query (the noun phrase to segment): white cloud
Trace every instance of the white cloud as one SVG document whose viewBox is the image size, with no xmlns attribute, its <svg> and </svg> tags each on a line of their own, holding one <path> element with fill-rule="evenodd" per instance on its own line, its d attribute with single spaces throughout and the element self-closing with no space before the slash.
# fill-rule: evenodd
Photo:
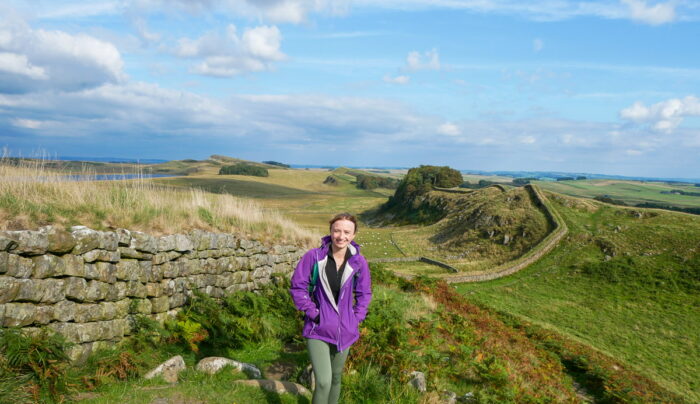
<svg viewBox="0 0 700 404">
<path fill-rule="evenodd" d="M 539 52 L 543 50 L 544 46 L 544 42 L 543 40 L 539 38 L 535 38 L 533 41 L 533 51 L 535 52 Z"/>
<path fill-rule="evenodd" d="M 438 53 L 436 49 L 431 50 L 427 51 L 423 54 L 417 51 L 413 51 L 409 53 L 406 60 L 408 70 L 440 70 L 441 66 Z"/>
<path fill-rule="evenodd" d="M 43 68 L 31 65 L 26 55 L 4 52 L 0 52 L 0 71 L 4 71 L 10 73 L 28 77 L 37 80 L 44 80 L 48 78 L 46 72 Z"/>
<path fill-rule="evenodd" d="M 43 126 L 43 123 L 44 122 L 30 119 L 14 118 L 11 122 L 14 126 L 23 128 L 32 129 L 37 129 Z"/>
<path fill-rule="evenodd" d="M 700 99 L 691 95 L 680 99 L 676 98 L 670 99 L 648 106 L 640 102 L 636 102 L 631 106 L 621 110 L 619 114 L 622 119 L 634 122 L 640 124 L 647 124 L 656 131 L 669 133 L 675 130 L 682 122 L 685 117 L 695 117 L 700 116 Z"/>
<path fill-rule="evenodd" d="M 675 6 L 674 2 L 659 3 L 651 5 L 647 5 L 647 1 L 643 0 L 620 0 L 629 7 L 630 18 L 634 20 L 652 25 L 657 25 L 672 22 L 676 19 Z"/>
<path fill-rule="evenodd" d="M 115 46 L 108 42 L 83 34 L 71 34 L 61 31 L 35 30 L 22 22 L 14 20 L 0 21 L 0 86 L 9 92 L 22 92 L 39 90 L 48 88 L 74 90 L 96 86 L 109 82 L 119 82 L 125 78 L 121 56 Z"/>
<path fill-rule="evenodd" d="M 280 49 L 282 36 L 278 28 L 274 26 L 261 26 L 245 30 L 242 36 L 238 34 L 235 26 L 231 23 L 226 29 L 225 34 L 210 32 L 197 39 L 180 38 L 175 54 L 181 57 L 190 58 L 203 58 L 203 61 L 193 67 L 192 71 L 199 74 L 222 77 L 230 77 L 241 73 L 268 70 L 273 68 L 272 62 L 284 60 L 286 56 Z"/>
<path fill-rule="evenodd" d="M 440 134 L 447 136 L 457 136 L 461 135 L 461 131 L 459 127 L 458 126 L 454 124 L 449 122 L 446 122 L 437 127 L 437 132 Z"/>
<path fill-rule="evenodd" d="M 406 75 L 401 75 L 393 77 L 386 74 L 383 78 L 384 81 L 388 83 L 397 84 L 403 85 L 408 83 L 410 81 L 410 77 Z"/>
</svg>

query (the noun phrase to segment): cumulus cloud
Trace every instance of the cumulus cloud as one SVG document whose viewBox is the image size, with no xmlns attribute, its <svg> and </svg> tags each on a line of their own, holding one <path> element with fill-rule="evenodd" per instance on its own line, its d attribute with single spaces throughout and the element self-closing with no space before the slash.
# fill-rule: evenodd
<svg viewBox="0 0 700 404">
<path fill-rule="evenodd" d="M 700 116 L 700 99 L 691 95 L 680 99 L 676 98 L 670 99 L 648 106 L 640 102 L 636 102 L 632 105 L 620 111 L 619 115 L 622 119 L 639 124 L 648 124 L 654 131 L 669 133 L 675 130 L 682 122 L 685 117 L 695 117 Z"/>
<path fill-rule="evenodd" d="M 0 92 L 24 92 L 44 89 L 77 90 L 97 86 L 109 82 L 119 82 L 125 78 L 121 56 L 115 46 L 108 42 L 83 34 L 71 34 L 61 31 L 35 30 L 20 21 L 10 22 L 6 20 L 0 23 Z"/>
<path fill-rule="evenodd" d="M 421 54 L 420 52 L 416 51 L 409 52 L 406 60 L 407 68 L 410 70 L 440 70 L 441 66 L 437 49 L 433 49 Z"/>
<path fill-rule="evenodd" d="M 658 4 L 648 5 L 646 0 L 620 0 L 629 7 L 630 18 L 637 21 L 653 25 L 658 25 L 666 23 L 673 22 L 676 18 L 675 6 L 674 2 L 656 3 Z"/>
<path fill-rule="evenodd" d="M 199 74 L 222 77 L 228 77 L 247 72 L 269 70 L 273 68 L 273 62 L 284 60 L 286 56 L 280 49 L 282 36 L 278 28 L 274 26 L 262 26 L 246 29 L 240 36 L 235 26 L 231 23 L 223 34 L 211 32 L 197 39 L 181 38 L 174 54 L 184 58 L 203 58 L 203 61 L 193 67 L 192 71 Z"/>
<path fill-rule="evenodd" d="M 410 81 L 410 77 L 406 75 L 401 75 L 393 77 L 386 74 L 383 78 L 384 81 L 388 83 L 396 84 L 400 84 L 401 85 L 406 84 Z"/>
</svg>

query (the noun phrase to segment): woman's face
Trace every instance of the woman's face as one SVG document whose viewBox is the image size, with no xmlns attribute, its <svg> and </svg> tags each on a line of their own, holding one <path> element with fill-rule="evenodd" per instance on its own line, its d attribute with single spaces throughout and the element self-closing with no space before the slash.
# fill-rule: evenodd
<svg viewBox="0 0 700 404">
<path fill-rule="evenodd" d="M 342 249 L 346 247 L 353 240 L 355 236 L 355 226 L 353 222 L 345 219 L 341 219 L 334 222 L 332 225 L 330 230 L 331 234 L 331 238 L 333 246 L 337 249 Z"/>
</svg>

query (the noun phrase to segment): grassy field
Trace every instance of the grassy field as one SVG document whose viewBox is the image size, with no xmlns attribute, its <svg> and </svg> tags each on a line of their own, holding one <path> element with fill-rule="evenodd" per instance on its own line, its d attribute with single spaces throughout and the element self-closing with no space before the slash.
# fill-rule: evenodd
<svg viewBox="0 0 700 404">
<path fill-rule="evenodd" d="M 700 401 L 700 385 L 696 374 L 700 366 L 700 299 L 698 292 L 700 285 L 700 217 L 660 211 L 638 211 L 614 207 L 548 194 L 570 228 L 570 233 L 560 246 L 530 267 L 512 276 L 485 283 L 457 285 L 457 289 L 471 299 L 496 310 L 510 313 L 572 337 L 619 359 L 692 402 Z"/>
<path fill-rule="evenodd" d="M 700 187 L 696 187 L 692 184 L 682 184 L 659 182 L 649 182 L 614 180 L 581 180 L 577 181 L 534 181 L 533 183 L 546 190 L 567 195 L 590 198 L 606 195 L 613 199 L 622 201 L 632 205 L 646 202 L 667 204 L 672 206 L 685 207 L 700 207 L 700 196 L 693 196 L 674 194 L 661 194 L 662 191 L 682 190 L 688 192 L 700 192 Z"/>
</svg>

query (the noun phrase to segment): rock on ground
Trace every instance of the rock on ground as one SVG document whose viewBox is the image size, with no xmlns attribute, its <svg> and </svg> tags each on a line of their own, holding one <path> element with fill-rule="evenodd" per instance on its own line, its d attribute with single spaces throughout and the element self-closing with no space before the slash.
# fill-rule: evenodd
<svg viewBox="0 0 700 404">
<path fill-rule="evenodd" d="M 208 357 L 199 361 L 199 362 L 196 366 L 196 370 L 210 374 L 216 373 L 226 366 L 231 366 L 245 373 L 251 378 L 258 379 L 262 377 L 261 372 L 258 368 L 253 365 L 236 361 L 234 360 L 222 357 Z"/>
<path fill-rule="evenodd" d="M 144 377 L 147 379 L 151 379 L 161 374 L 164 380 L 170 383 L 176 383 L 178 380 L 178 375 L 181 371 L 185 369 L 185 363 L 183 359 L 180 355 L 178 355 L 164 362 L 159 365 L 154 369 L 147 373 Z"/>
</svg>

